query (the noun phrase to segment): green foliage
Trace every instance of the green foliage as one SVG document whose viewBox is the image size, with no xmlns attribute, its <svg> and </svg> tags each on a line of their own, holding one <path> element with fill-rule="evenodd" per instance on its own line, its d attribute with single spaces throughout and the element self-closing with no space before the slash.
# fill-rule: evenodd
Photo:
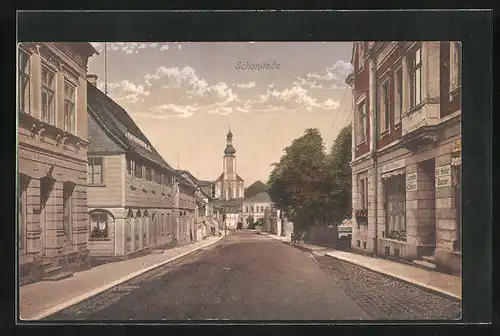
<svg viewBox="0 0 500 336">
<path fill-rule="evenodd" d="M 245 187 L 244 194 L 245 198 L 253 197 L 254 196 L 262 192 L 268 191 L 267 190 L 267 185 L 262 182 L 263 181 L 257 180 L 259 181 L 256 181 L 246 188 Z"/>
<path fill-rule="evenodd" d="M 294 222 L 294 227 L 300 231 L 314 225 L 326 226 L 333 221 L 338 221 L 346 217 L 350 212 L 351 173 L 349 163 L 351 156 L 351 130 L 350 125 L 341 130 L 329 154 L 325 154 L 323 142 L 320 132 L 316 129 L 307 129 L 304 135 L 294 140 L 291 145 L 285 148 L 285 153 L 278 163 L 273 163 L 274 167 L 269 177 L 268 184 L 268 192 L 275 207 L 283 211 L 285 216 Z"/>
</svg>

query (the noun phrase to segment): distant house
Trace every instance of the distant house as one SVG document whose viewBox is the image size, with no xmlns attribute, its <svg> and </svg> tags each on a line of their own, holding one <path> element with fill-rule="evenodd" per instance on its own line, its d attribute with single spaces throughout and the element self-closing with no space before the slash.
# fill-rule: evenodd
<svg viewBox="0 0 500 336">
<path fill-rule="evenodd" d="M 246 227 L 250 218 L 253 218 L 254 221 L 264 218 L 265 212 L 270 210 L 272 206 L 271 201 L 267 192 L 261 192 L 254 196 L 247 198 L 243 200 L 242 209 L 242 215 L 241 215 L 243 223 Z"/>
<path fill-rule="evenodd" d="M 90 143 L 88 154 L 87 196 L 88 200 L 90 233 L 89 248 L 91 257 L 108 259 L 119 258 L 127 258 L 148 252 L 153 248 L 175 243 L 186 243 L 192 240 L 196 187 L 187 181 L 163 159 L 124 109 L 95 86 L 95 75 L 91 79 L 87 89 L 88 109 L 88 126 Z"/>
</svg>

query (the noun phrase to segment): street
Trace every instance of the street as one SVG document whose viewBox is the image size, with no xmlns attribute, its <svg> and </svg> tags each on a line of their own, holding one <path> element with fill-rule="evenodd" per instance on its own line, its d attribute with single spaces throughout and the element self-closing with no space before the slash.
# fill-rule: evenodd
<svg viewBox="0 0 500 336">
<path fill-rule="evenodd" d="M 435 319 L 451 319 L 460 317 L 460 303 L 354 265 L 325 256 L 316 256 L 250 231 L 237 231 L 214 245 L 188 255 L 144 274 L 96 296 L 48 317 L 43 320 L 84 320 L 91 321 L 114 320 L 197 320 L 218 319 L 241 320 L 308 320 Z"/>
</svg>

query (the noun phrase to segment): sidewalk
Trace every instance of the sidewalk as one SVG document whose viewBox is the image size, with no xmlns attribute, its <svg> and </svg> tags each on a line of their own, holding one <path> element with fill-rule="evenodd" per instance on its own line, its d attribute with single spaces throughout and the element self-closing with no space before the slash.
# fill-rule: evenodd
<svg viewBox="0 0 500 336">
<path fill-rule="evenodd" d="M 225 236 L 221 237 L 209 237 L 204 240 L 192 244 L 165 250 L 163 254 L 152 254 L 128 260 L 100 265 L 85 271 L 75 273 L 71 278 L 66 279 L 55 282 L 39 282 L 21 287 L 19 298 L 20 320 L 38 320 L 64 309 L 148 271 L 202 248 L 212 245 Z"/>
<path fill-rule="evenodd" d="M 462 278 L 434 271 L 430 271 L 409 265 L 384 259 L 371 257 L 343 251 L 330 249 L 310 244 L 299 244 L 297 247 L 310 252 L 317 252 L 322 251 L 327 256 L 341 260 L 364 267 L 378 273 L 393 277 L 431 291 L 446 295 L 446 296 L 461 300 L 462 298 Z M 261 233 L 273 239 L 283 241 L 281 242 L 290 243 L 290 237 L 278 237 L 268 233 L 263 232 Z"/>
</svg>

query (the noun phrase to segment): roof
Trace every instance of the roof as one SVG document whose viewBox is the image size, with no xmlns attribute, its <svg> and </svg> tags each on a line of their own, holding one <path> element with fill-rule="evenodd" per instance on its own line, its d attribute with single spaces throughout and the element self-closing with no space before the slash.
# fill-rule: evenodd
<svg viewBox="0 0 500 336">
<path fill-rule="evenodd" d="M 271 202 L 271 200 L 268 193 L 266 192 L 261 192 L 251 197 L 245 199 L 244 202 L 253 202 L 255 203 L 260 202 L 264 203 L 265 202 Z"/>
<path fill-rule="evenodd" d="M 107 129 L 117 143 L 118 144 L 128 150 L 131 151 L 144 158 L 155 163 L 161 167 L 175 173 L 176 172 L 161 156 L 151 144 L 145 135 L 135 123 L 129 115 L 126 110 L 97 88 L 94 84 L 88 83 L 87 88 L 87 110 L 101 126 Z M 150 151 L 126 137 L 127 132 L 133 133 L 137 137 L 150 146 Z"/>
<path fill-rule="evenodd" d="M 214 181 L 222 181 L 223 180 L 224 174 L 223 173 Z"/>
<path fill-rule="evenodd" d="M 238 181 L 245 181 L 237 174 L 236 173 L 236 177 Z"/>
<path fill-rule="evenodd" d="M 233 134 L 229 128 L 229 130 L 227 134 L 227 138 L 232 138 L 233 136 Z"/>
</svg>

